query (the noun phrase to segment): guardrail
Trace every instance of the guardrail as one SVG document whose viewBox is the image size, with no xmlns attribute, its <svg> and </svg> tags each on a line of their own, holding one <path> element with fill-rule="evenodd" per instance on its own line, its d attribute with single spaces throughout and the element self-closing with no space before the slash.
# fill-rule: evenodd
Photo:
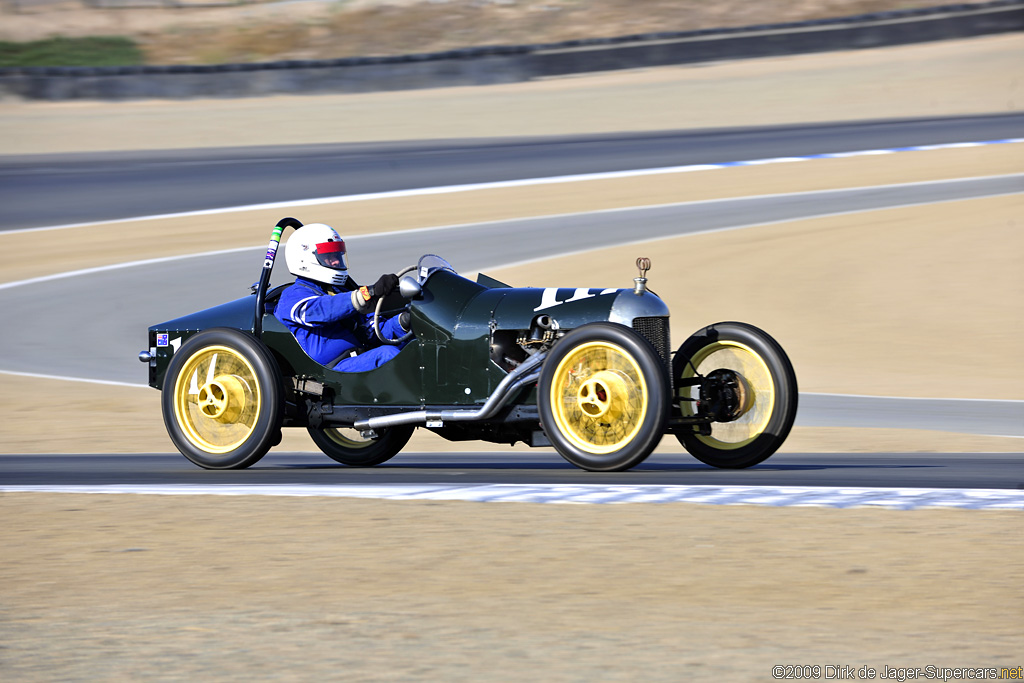
<svg viewBox="0 0 1024 683">
<path fill-rule="evenodd" d="M 78 0 L 78 5 L 93 9 L 125 10 L 140 9 L 170 9 L 193 8 L 228 7 L 256 4 L 262 0 Z M 17 13 L 34 13 L 55 8 L 65 8 L 77 4 L 66 0 L 4 0 L 8 6 L 10 12 Z"/>
<path fill-rule="evenodd" d="M 977 4 L 963 4 L 853 16 L 841 18 L 746 27 L 638 35 L 534 45 L 477 47 L 436 53 L 397 56 L 194 66 L 85 67 L 37 67 L 0 69 L 0 94 L 40 100 L 231 97 L 294 93 L 346 93 L 508 83 L 566 74 L 887 46 L 968 37 L 1024 30 L 1024 0 L 996 0 Z"/>
</svg>

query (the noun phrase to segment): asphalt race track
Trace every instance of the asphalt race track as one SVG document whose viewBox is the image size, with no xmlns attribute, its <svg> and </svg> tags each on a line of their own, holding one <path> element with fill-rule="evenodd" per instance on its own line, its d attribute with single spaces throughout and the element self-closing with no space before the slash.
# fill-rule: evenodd
<svg viewBox="0 0 1024 683">
<path fill-rule="evenodd" d="M 776 454 L 758 467 L 736 471 L 709 468 L 686 454 L 655 454 L 633 471 L 616 473 L 590 473 L 573 467 L 549 448 L 522 452 L 400 454 L 380 467 L 354 468 L 341 465 L 320 454 L 270 454 L 250 469 L 237 471 L 209 471 L 198 468 L 180 455 L 0 455 L 0 486 L 53 485 L 264 485 L 303 484 L 311 486 L 344 485 L 468 484 L 683 485 L 779 486 L 1024 489 L 1024 454 L 935 454 L 891 453 L 869 454 Z"/>
<path fill-rule="evenodd" d="M 567 140 L 495 141 L 477 144 L 324 147 L 36 158 L 0 159 L 0 201 L 5 204 L 0 230 L 93 221 L 244 204 L 450 184 L 838 152 L 904 146 L 1024 137 L 1024 115 L 937 120 L 655 135 L 605 136 Z M 1016 489 L 1024 487 L 1024 455 L 939 454 L 778 455 L 752 471 L 716 471 L 685 455 L 656 455 L 631 473 L 597 474 L 578 471 L 549 450 L 528 453 L 402 454 L 383 467 L 363 470 L 338 466 L 324 456 L 273 454 L 244 472 L 205 472 L 177 456 L 0 456 L 0 484 L 216 483 L 397 483 L 451 481 L 461 483 L 731 484 L 765 486 L 873 486 Z M 264 246 L 213 256 L 200 255 L 136 267 L 113 268 L 62 279 L 0 287 L 0 305 L 9 320 L 29 320 L 29 325 L 0 328 L 0 370 L 138 385 L 146 380 L 136 354 L 147 346 L 147 326 L 246 294 L 259 273 Z M 1024 192 L 1024 175 L 717 201 L 511 221 L 349 239 L 362 264 L 410 265 L 423 253 L 440 253 L 465 273 L 572 251 L 582 242 L 595 249 L 620 242 L 626 224 L 633 241 L 840 213 Z M 803 394 L 797 425 L 939 429 L 1024 438 L 1024 402 L 900 399 Z M 96 317 L 96 302 L 116 302 L 117 317 Z M 175 282 L 174 298 L 159 295 L 161 282 Z M 67 201 L 47 202 L 57 192 Z M 357 280 L 371 277 L 355 270 Z"/>
<path fill-rule="evenodd" d="M 494 140 L 297 146 L 0 157 L 0 230 L 94 221 L 264 203 L 448 185 L 734 161 L 1024 137 L 1024 114 L 1006 114 L 942 119 L 906 120 L 739 129 Z"/>
</svg>

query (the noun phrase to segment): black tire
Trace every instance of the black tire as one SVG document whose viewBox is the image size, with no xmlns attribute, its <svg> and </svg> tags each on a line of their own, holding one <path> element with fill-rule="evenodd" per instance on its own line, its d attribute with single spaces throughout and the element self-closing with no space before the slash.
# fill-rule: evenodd
<svg viewBox="0 0 1024 683">
<path fill-rule="evenodd" d="M 408 442 L 415 431 L 415 426 L 401 425 L 378 430 L 378 438 L 366 439 L 353 429 L 325 427 L 318 428 L 308 427 L 308 431 L 312 439 L 325 455 L 342 464 L 357 467 L 372 467 L 388 461 L 400 452 Z"/>
<path fill-rule="evenodd" d="M 695 429 L 683 428 L 675 434 L 680 442 L 689 453 L 702 462 L 715 467 L 733 469 L 747 468 L 762 462 L 773 454 L 788 436 L 796 415 L 798 398 L 797 380 L 791 363 L 780 345 L 765 332 L 751 325 L 735 322 L 722 322 L 707 327 L 694 334 L 679 347 L 673 359 L 673 372 L 680 412 L 684 418 L 698 413 L 695 399 L 701 399 L 699 387 L 686 386 L 686 380 L 701 376 L 706 377 L 716 370 L 725 369 L 740 377 L 743 390 L 742 404 L 736 408 L 738 415 L 729 421 L 711 423 L 711 435 L 702 435 Z"/>
<path fill-rule="evenodd" d="M 539 383 L 538 403 L 543 428 L 557 451 L 570 463 L 588 471 L 618 471 L 630 469 L 645 460 L 663 436 L 669 405 L 668 377 L 660 357 L 648 341 L 626 326 L 603 322 L 584 325 L 572 331 L 557 343 L 544 363 Z"/>
<path fill-rule="evenodd" d="M 270 351 L 251 334 L 230 328 L 213 328 L 194 335 L 174 354 L 168 366 L 161 399 L 163 418 L 171 440 L 181 453 L 192 462 L 206 469 L 239 469 L 248 467 L 262 458 L 273 445 L 280 442 L 283 401 L 279 369 Z"/>
</svg>

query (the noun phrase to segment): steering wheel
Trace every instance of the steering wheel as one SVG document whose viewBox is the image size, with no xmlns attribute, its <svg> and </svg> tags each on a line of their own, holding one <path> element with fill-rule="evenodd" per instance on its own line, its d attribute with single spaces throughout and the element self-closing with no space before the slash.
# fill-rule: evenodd
<svg viewBox="0 0 1024 683">
<path fill-rule="evenodd" d="M 382 333 L 380 327 L 380 315 L 385 297 L 380 297 L 377 302 L 374 313 L 372 324 L 373 331 L 378 340 L 382 343 L 388 345 L 399 345 L 404 343 L 413 337 L 413 333 L 411 330 L 397 339 L 388 339 Z M 413 265 L 405 268 L 398 273 L 396 277 L 400 278 L 404 275 L 412 271 L 416 270 L 417 266 Z"/>
</svg>

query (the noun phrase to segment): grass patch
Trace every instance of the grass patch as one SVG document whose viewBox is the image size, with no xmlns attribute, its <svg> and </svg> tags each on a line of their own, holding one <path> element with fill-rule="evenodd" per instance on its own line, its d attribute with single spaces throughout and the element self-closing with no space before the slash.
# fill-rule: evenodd
<svg viewBox="0 0 1024 683">
<path fill-rule="evenodd" d="M 29 42 L 0 42 L 0 67 L 65 66 L 82 66 L 86 67 L 109 66 L 128 66 L 145 64 L 145 60 L 142 52 L 132 39 L 123 37 L 99 37 L 67 38 L 60 37 Z"/>
</svg>

